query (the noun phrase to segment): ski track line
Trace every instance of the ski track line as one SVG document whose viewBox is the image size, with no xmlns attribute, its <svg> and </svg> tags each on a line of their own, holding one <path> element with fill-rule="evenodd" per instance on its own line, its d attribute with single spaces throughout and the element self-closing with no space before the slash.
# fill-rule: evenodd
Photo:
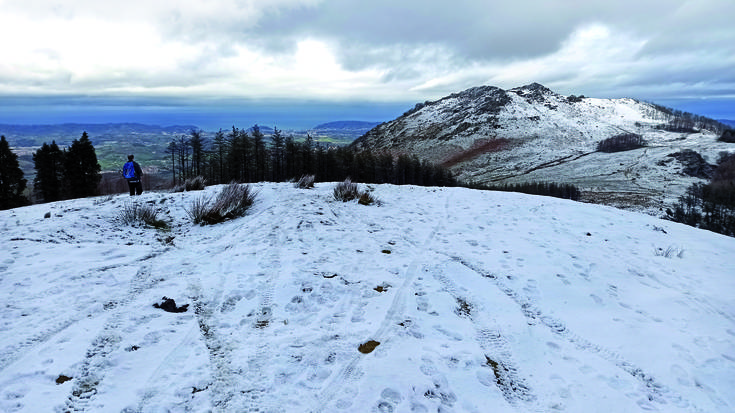
<svg viewBox="0 0 735 413">
<path fill-rule="evenodd" d="M 647 391 L 646 400 L 639 400 L 639 405 L 644 409 L 656 408 L 650 402 L 665 406 L 668 401 L 680 408 L 688 408 L 692 411 L 703 412 L 692 403 L 659 382 L 652 376 L 636 365 L 626 360 L 619 354 L 594 343 L 569 330 L 562 321 L 551 316 L 546 315 L 534 304 L 532 300 L 519 294 L 507 285 L 495 274 L 488 272 L 460 257 L 452 256 L 450 258 L 481 276 L 490 279 L 500 290 L 517 304 L 531 326 L 540 323 L 548 328 L 552 333 L 564 339 L 579 349 L 595 354 L 619 368 L 637 380 Z"/>
<path fill-rule="evenodd" d="M 389 334 L 389 329 L 399 321 L 398 315 L 404 311 L 406 303 L 406 292 L 413 281 L 420 272 L 421 262 L 426 259 L 426 252 L 432 251 L 429 247 L 438 232 L 444 225 L 447 219 L 449 198 L 444 194 L 445 198 L 443 219 L 439 220 L 422 244 L 419 252 L 414 253 L 415 257 L 409 265 L 404 275 L 402 284 L 397 290 L 391 303 L 379 327 L 370 338 L 382 344 L 390 340 L 392 334 Z M 354 382 L 360 377 L 359 364 L 364 360 L 365 356 L 359 352 L 351 358 L 327 384 L 323 386 L 323 390 L 317 395 L 316 406 L 309 410 L 315 413 L 325 411 L 327 407 L 339 390 Z"/>
<path fill-rule="evenodd" d="M 141 267 L 131 280 L 128 293 L 120 301 L 110 301 L 105 306 L 105 310 L 115 310 L 108 316 L 108 320 L 100 333 L 91 344 L 86 353 L 85 359 L 80 368 L 80 375 L 74 378 L 74 386 L 64 405 L 57 407 L 56 411 L 69 412 L 80 412 L 87 411 L 97 392 L 97 387 L 103 379 L 108 368 L 107 357 L 119 347 L 122 337 L 119 331 L 122 317 L 125 313 L 125 307 L 129 304 L 142 292 L 155 286 L 161 279 L 151 278 L 151 269 L 149 264 Z"/>
<path fill-rule="evenodd" d="M 515 408 L 529 408 L 533 411 L 541 413 L 545 411 L 537 402 L 538 398 L 521 375 L 519 369 L 513 360 L 513 355 L 507 340 L 501 333 L 501 328 L 486 316 L 483 308 L 468 310 L 466 315 L 462 317 L 470 320 L 476 332 L 476 340 L 479 346 L 484 350 L 488 368 L 492 369 L 496 380 L 496 384 L 506 401 Z M 448 277 L 442 273 L 434 272 L 433 276 L 456 301 L 465 300 L 472 304 L 480 301 L 466 294 L 460 294 L 454 282 Z"/>
</svg>

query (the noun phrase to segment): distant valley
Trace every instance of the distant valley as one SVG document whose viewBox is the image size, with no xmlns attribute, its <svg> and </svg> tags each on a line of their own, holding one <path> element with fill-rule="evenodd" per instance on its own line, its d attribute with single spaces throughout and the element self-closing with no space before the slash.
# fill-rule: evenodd
<svg viewBox="0 0 735 413">
<path fill-rule="evenodd" d="M 54 141 L 62 148 L 69 145 L 86 131 L 95 147 L 98 159 L 103 171 L 117 171 L 125 160 L 127 154 L 133 153 L 141 164 L 150 171 L 165 171 L 170 167 L 165 149 L 172 140 L 188 136 L 192 130 L 200 130 L 196 125 L 181 125 L 163 126 L 134 123 L 105 123 L 99 124 L 66 123 L 50 125 L 22 125 L 0 124 L 0 135 L 6 136 L 13 150 L 19 157 L 20 165 L 27 179 L 31 180 L 35 173 L 32 157 L 33 153 L 42 145 Z M 347 145 L 377 125 L 379 122 L 345 121 L 336 121 L 318 125 L 309 130 L 285 130 L 281 132 L 286 136 L 291 136 L 297 141 L 305 139 L 308 133 L 316 142 L 326 145 Z M 273 127 L 259 125 L 260 131 L 268 137 L 274 131 Z M 204 139 L 210 139 L 215 135 L 216 131 L 203 131 Z M 243 125 L 242 128 L 252 128 L 252 125 Z M 225 135 L 230 131 L 224 130 Z"/>
</svg>

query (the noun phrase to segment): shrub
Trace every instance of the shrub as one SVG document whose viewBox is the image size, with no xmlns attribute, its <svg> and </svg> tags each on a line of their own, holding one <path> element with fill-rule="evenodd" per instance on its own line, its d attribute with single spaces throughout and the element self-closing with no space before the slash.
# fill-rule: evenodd
<svg viewBox="0 0 735 413">
<path fill-rule="evenodd" d="M 375 198 L 369 191 L 360 191 L 358 186 L 355 182 L 354 184 L 349 178 L 342 182 L 336 185 L 334 189 L 334 195 L 335 199 L 344 202 L 351 201 L 357 199 L 359 204 L 364 205 L 371 205 L 376 204 L 380 205 L 380 201 Z"/>
<path fill-rule="evenodd" d="M 190 191 L 201 190 L 205 189 L 206 185 L 206 179 L 201 176 L 197 176 L 192 178 L 187 178 L 184 183 L 176 186 L 172 189 L 172 192 L 179 192 Z"/>
<path fill-rule="evenodd" d="M 240 185 L 236 183 L 230 183 L 222 188 L 222 189 L 214 198 L 202 197 L 196 199 L 186 211 L 195 224 L 214 224 L 222 222 L 226 220 L 244 216 L 247 211 L 253 204 L 257 194 L 252 189 L 249 185 Z"/>
<path fill-rule="evenodd" d="M 371 205 L 379 202 L 377 200 L 371 193 L 367 192 L 361 192 L 357 202 L 362 205 Z"/>
<path fill-rule="evenodd" d="M 721 142 L 735 143 L 735 130 L 731 129 L 725 129 L 719 139 Z"/>
<path fill-rule="evenodd" d="M 336 185 L 333 192 L 335 199 L 343 202 L 347 202 L 356 199 L 360 196 L 358 185 L 347 178 L 346 180 Z"/>
<path fill-rule="evenodd" d="M 314 187 L 315 177 L 315 175 L 302 175 L 300 179 L 296 182 L 295 186 L 298 188 L 305 189 L 309 189 Z"/>
<path fill-rule="evenodd" d="M 632 133 L 625 133 L 608 138 L 603 140 L 598 143 L 597 150 L 600 152 L 604 152 L 608 153 L 626 151 L 643 147 L 647 144 L 640 135 Z"/>
<path fill-rule="evenodd" d="M 159 229 L 163 229 L 168 227 L 168 223 L 162 220 L 158 219 L 158 213 L 160 212 L 151 205 L 146 204 L 126 203 L 120 212 L 118 218 L 123 224 L 130 225 L 134 225 L 141 224 L 150 226 Z"/>
</svg>

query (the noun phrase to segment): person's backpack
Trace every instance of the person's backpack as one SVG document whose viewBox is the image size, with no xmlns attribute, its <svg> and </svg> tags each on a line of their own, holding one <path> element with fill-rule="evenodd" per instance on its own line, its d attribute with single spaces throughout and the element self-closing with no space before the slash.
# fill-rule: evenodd
<svg viewBox="0 0 735 413">
<path fill-rule="evenodd" d="M 131 160 L 131 162 L 127 162 L 123 167 L 123 174 L 124 178 L 129 179 L 137 178 L 136 177 L 136 176 L 134 164 Z"/>
</svg>

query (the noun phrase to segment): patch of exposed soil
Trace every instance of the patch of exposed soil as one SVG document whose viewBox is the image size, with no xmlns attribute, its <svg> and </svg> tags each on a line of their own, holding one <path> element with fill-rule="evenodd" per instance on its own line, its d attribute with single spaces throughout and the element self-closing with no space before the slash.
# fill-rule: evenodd
<svg viewBox="0 0 735 413">
<path fill-rule="evenodd" d="M 473 159 L 482 154 L 501 151 L 508 148 L 510 140 L 503 138 L 497 138 L 495 139 L 484 139 L 476 141 L 471 148 L 453 155 L 448 158 L 441 163 L 441 167 L 450 168 L 460 163 Z"/>
</svg>

